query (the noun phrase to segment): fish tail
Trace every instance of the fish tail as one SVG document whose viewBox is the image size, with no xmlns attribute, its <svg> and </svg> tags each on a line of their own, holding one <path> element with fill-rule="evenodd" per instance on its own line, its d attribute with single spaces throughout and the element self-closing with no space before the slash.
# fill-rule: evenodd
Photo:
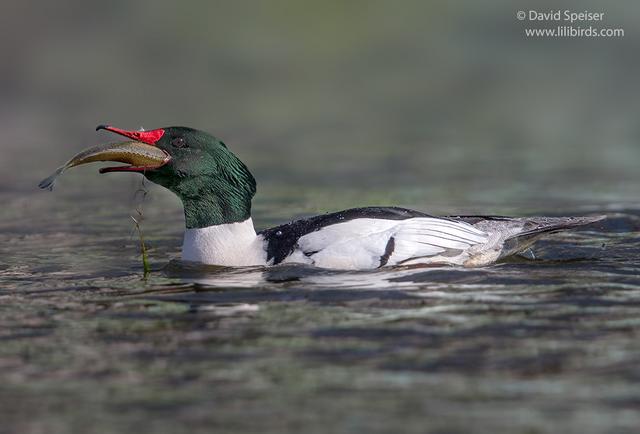
<svg viewBox="0 0 640 434">
<path fill-rule="evenodd" d="M 57 177 L 61 175 L 62 173 L 66 168 L 66 166 L 61 166 L 54 172 L 49 176 L 43 180 L 38 184 L 38 187 L 42 189 L 47 189 L 50 191 L 52 191 L 56 181 Z"/>
</svg>

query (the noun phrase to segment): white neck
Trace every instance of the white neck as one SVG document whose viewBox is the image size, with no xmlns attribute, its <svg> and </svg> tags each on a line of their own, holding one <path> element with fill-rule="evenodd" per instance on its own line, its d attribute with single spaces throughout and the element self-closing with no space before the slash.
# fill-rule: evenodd
<svg viewBox="0 0 640 434">
<path fill-rule="evenodd" d="M 263 237 L 256 234 L 251 217 L 242 222 L 216 225 L 203 228 L 188 229 L 185 231 L 182 252 L 182 259 L 186 261 L 198 262 L 206 264 L 230 266 L 266 265 L 266 254 Z"/>
</svg>

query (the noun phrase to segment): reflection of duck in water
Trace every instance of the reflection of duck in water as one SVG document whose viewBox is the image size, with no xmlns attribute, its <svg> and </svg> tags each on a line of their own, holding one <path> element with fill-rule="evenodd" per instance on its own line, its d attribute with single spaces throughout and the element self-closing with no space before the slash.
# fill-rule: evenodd
<svg viewBox="0 0 640 434">
<path fill-rule="evenodd" d="M 419 211 L 393 207 L 356 208 L 294 221 L 256 234 L 251 217 L 251 201 L 256 191 L 255 180 L 245 165 L 218 139 L 204 132 L 184 127 L 171 127 L 147 131 L 128 131 L 108 126 L 97 127 L 117 133 L 136 141 L 126 143 L 127 155 L 114 154 L 114 149 L 124 144 L 101 147 L 88 158 L 78 161 L 65 167 L 92 161 L 120 161 L 133 165 L 101 169 L 102 173 L 119 171 L 140 172 L 148 179 L 170 190 L 183 201 L 186 224 L 182 254 L 182 260 L 227 266 L 273 265 L 281 263 L 303 263 L 325 268 L 346 269 L 371 269 L 385 266 L 425 264 L 460 265 L 470 267 L 488 265 L 501 258 L 521 252 L 542 235 L 599 221 L 605 217 L 541 217 L 515 218 L 487 216 L 434 217 Z"/>
</svg>

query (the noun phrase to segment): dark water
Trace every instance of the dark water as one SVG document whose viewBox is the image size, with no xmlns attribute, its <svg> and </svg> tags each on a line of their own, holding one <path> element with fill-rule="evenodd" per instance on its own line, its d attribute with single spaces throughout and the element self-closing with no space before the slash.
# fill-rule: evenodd
<svg viewBox="0 0 640 434">
<path fill-rule="evenodd" d="M 130 200 L 140 181 L 117 179 L 127 200 L 98 195 L 79 201 L 78 179 L 87 182 L 85 193 L 105 179 L 79 169 L 52 193 L 3 195 L 8 217 L 0 226 L 1 265 L 0 322 L 0 418 L 5 432 L 228 432 L 479 432 L 633 432 L 640 424 L 638 392 L 640 385 L 640 237 L 640 211 L 611 206 L 569 209 L 565 213 L 607 213 L 611 218 L 590 228 L 558 235 L 536 244 L 534 255 L 481 269 L 435 268 L 389 269 L 366 272 L 339 272 L 292 265 L 270 268 L 231 269 L 188 266 L 177 261 L 182 221 L 175 199 L 154 187 L 142 206 L 145 217 L 142 225 L 150 251 L 153 272 L 143 280 L 136 235 L 128 218 L 141 199 Z M 268 193 L 256 203 L 257 223 L 264 226 L 305 212 L 306 197 Z M 349 192 L 333 195 L 334 202 L 353 200 Z"/>
</svg>

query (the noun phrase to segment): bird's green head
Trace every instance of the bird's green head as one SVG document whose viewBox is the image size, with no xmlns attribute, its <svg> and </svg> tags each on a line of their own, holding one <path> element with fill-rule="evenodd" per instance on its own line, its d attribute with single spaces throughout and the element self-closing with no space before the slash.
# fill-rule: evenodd
<svg viewBox="0 0 640 434">
<path fill-rule="evenodd" d="M 255 179 L 244 164 L 229 150 L 223 142 L 208 133 L 186 127 L 169 127 L 145 131 L 130 131 L 102 125 L 96 129 L 104 129 L 160 149 L 168 154 L 167 162 L 161 166 L 153 169 L 143 168 L 139 170 L 151 181 L 168 189 L 177 195 L 183 202 L 187 228 L 199 228 L 218 224 L 240 222 L 250 217 L 251 209 L 251 201 L 256 191 Z M 105 169 L 104 172 L 123 171 L 132 171 L 131 167 Z"/>
</svg>

